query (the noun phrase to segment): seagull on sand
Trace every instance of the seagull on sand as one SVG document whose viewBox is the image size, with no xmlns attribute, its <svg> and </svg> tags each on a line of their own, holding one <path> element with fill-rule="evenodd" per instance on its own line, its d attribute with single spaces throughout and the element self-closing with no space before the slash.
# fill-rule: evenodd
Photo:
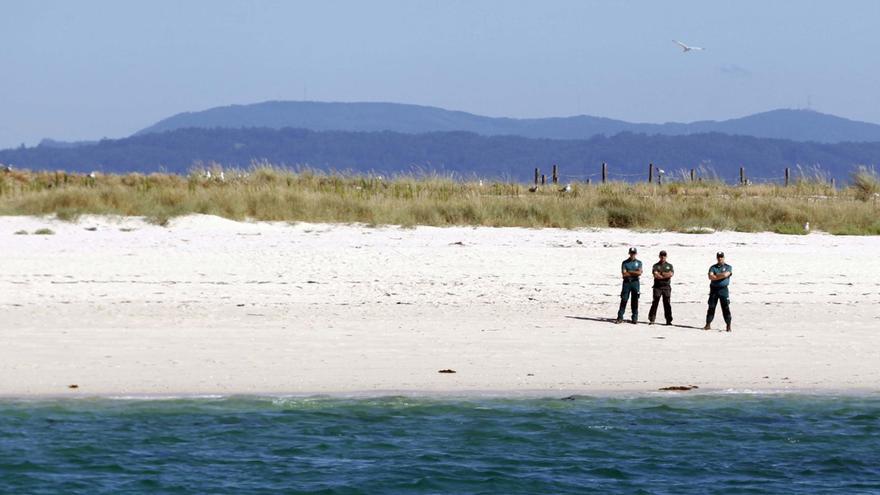
<svg viewBox="0 0 880 495">
<path fill-rule="evenodd" d="M 704 48 L 700 47 L 693 46 L 689 46 L 677 40 L 673 40 L 673 42 L 680 46 L 683 52 L 696 51 L 701 51 L 705 50 Z"/>
</svg>

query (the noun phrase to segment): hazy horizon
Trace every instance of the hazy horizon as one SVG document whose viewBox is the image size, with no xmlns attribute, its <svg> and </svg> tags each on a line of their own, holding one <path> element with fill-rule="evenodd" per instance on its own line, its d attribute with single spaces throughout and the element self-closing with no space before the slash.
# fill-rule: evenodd
<svg viewBox="0 0 880 495">
<path fill-rule="evenodd" d="M 143 4 L 97 1 L 8 3 L 0 20 L 7 50 L 0 52 L 0 115 L 0 148 L 35 144 L 41 139 L 75 140 L 123 137 L 174 114 L 220 106 L 278 100 L 394 102 L 431 106 L 483 115 L 522 118 L 585 115 L 648 123 L 724 120 L 781 108 L 807 108 L 859 121 L 880 123 L 880 108 L 875 104 L 880 68 L 868 63 L 880 47 L 873 23 L 880 15 L 880 3 L 861 0 L 838 4 L 814 1 L 742 2 L 721 5 L 695 1 L 670 2 L 557 1 L 550 4 L 512 4 L 496 0 L 473 1 L 279 2 L 192 1 L 181 4 L 165 0 Z M 707 48 L 705 52 L 682 53 L 671 39 Z"/>
</svg>

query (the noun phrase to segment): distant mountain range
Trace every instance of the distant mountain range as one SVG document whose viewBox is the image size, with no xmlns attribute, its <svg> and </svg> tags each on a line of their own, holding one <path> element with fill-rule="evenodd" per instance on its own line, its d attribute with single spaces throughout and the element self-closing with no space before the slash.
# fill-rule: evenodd
<svg viewBox="0 0 880 495">
<path fill-rule="evenodd" d="M 81 146 L 95 144 L 99 142 L 95 140 L 89 141 L 67 141 L 57 140 L 49 138 L 44 138 L 39 142 L 38 147 L 55 148 L 71 148 Z"/>
<path fill-rule="evenodd" d="M 546 169 L 557 163 L 570 180 L 594 177 L 601 162 L 609 162 L 613 178 L 641 178 L 650 161 L 671 172 L 703 166 L 711 168 L 723 178 L 732 179 L 742 164 L 754 178 L 780 178 L 785 167 L 819 165 L 829 176 L 845 181 L 855 166 L 880 164 L 880 126 L 805 110 L 776 110 L 731 120 L 687 123 L 643 124 L 586 116 L 533 119 L 494 118 L 424 106 L 384 103 L 266 102 L 249 105 L 234 105 L 172 116 L 127 138 L 95 141 L 67 142 L 45 139 L 37 147 L 0 150 L 0 162 L 25 168 L 117 172 L 186 172 L 197 162 L 246 167 L 254 160 L 266 160 L 279 165 L 301 165 L 327 170 L 390 173 L 415 170 L 449 172 L 470 176 L 530 180 L 534 166 Z"/>
<path fill-rule="evenodd" d="M 362 132 L 389 131 L 412 134 L 434 132 L 463 131 L 488 136 L 512 135 L 533 138 L 566 139 L 586 139 L 597 135 L 612 136 L 621 132 L 627 132 L 651 135 L 682 135 L 716 133 L 823 143 L 880 141 L 880 125 L 856 121 L 808 110 L 780 109 L 729 120 L 655 124 L 629 122 L 585 115 L 565 117 L 519 119 L 490 117 L 432 107 L 397 103 L 280 101 L 270 101 L 255 104 L 226 106 L 174 115 L 140 131 L 135 135 L 140 135 L 192 127 L 201 128 L 227 128 L 260 127 L 279 129 L 288 127 L 324 131 L 357 131 Z"/>
<path fill-rule="evenodd" d="M 468 177 L 500 178 L 521 181 L 531 181 L 534 166 L 548 172 L 553 164 L 559 164 L 563 181 L 599 179 L 600 164 L 607 161 L 612 180 L 645 180 L 648 162 L 652 162 L 672 176 L 680 177 L 686 169 L 702 167 L 715 171 L 722 178 L 733 181 L 740 165 L 745 165 L 748 176 L 758 180 L 780 180 L 785 167 L 820 165 L 825 173 L 842 181 L 848 178 L 856 164 L 880 164 L 880 142 L 828 144 L 730 135 L 717 133 L 670 136 L 624 133 L 573 140 L 528 138 L 519 136 L 487 136 L 462 131 L 413 134 L 393 132 L 316 131 L 290 128 L 273 129 L 264 128 L 187 128 L 155 133 L 141 133 L 132 137 L 70 147 L 42 146 L 0 150 L 0 163 L 13 164 L 23 168 L 77 171 L 187 173 L 196 162 L 215 162 L 229 166 L 248 167 L 253 160 L 266 160 L 277 165 L 306 166 L 319 169 L 390 174 L 411 171 L 434 171 Z"/>
</svg>

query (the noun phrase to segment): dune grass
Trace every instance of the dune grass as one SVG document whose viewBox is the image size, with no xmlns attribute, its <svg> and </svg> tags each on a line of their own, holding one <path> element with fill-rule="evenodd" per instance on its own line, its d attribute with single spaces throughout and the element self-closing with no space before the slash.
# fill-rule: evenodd
<svg viewBox="0 0 880 495">
<path fill-rule="evenodd" d="M 880 181 L 874 169 L 862 166 L 857 169 L 853 174 L 852 181 L 852 188 L 856 198 L 863 201 L 876 200 L 880 194 Z"/>
<path fill-rule="evenodd" d="M 703 233 L 715 230 L 768 231 L 790 234 L 806 234 L 805 226 L 836 234 L 880 235 L 880 206 L 873 188 L 877 186 L 877 176 L 869 169 L 859 169 L 851 186 L 835 189 L 827 181 L 800 179 L 787 186 L 768 184 L 732 186 L 716 181 L 672 182 L 661 185 L 641 183 L 572 184 L 571 192 L 559 192 L 560 186 L 549 185 L 530 193 L 529 185 L 516 183 L 464 181 L 435 176 L 402 176 L 390 178 L 322 173 L 306 170 L 295 171 L 269 166 L 259 166 L 247 170 L 211 169 L 210 178 L 203 168 L 185 176 L 165 174 L 141 174 L 88 176 L 62 173 L 0 172 L 0 215 L 56 215 L 62 219 L 73 219 L 82 214 L 100 214 L 142 216 L 162 226 L 174 217 L 192 213 L 210 214 L 237 220 L 256 220 L 439 226 L 466 225 L 578 228 L 583 227 L 609 227 Z"/>
</svg>

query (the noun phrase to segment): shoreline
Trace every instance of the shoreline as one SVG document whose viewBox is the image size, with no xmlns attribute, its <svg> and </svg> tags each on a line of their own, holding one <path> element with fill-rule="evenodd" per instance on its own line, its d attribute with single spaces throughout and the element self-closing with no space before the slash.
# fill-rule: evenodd
<svg viewBox="0 0 880 495">
<path fill-rule="evenodd" d="M 134 218 L 83 217 L 75 223 L 31 217 L 0 217 L 0 249 L 5 255 L 0 276 L 0 401 L 10 397 L 210 396 L 460 396 L 539 397 L 575 395 L 738 393 L 870 394 L 880 390 L 880 310 L 880 282 L 854 273 L 880 273 L 880 262 L 864 254 L 880 250 L 880 237 L 795 236 L 725 232 L 704 235 L 600 229 L 577 230 L 475 227 L 372 227 L 348 225 L 236 222 L 209 216 L 188 216 L 161 228 Z M 674 327 L 607 323 L 616 312 L 620 287 L 617 271 L 629 245 L 640 247 L 640 258 L 649 267 L 657 250 L 667 248 L 677 273 L 673 281 Z M 725 250 L 735 271 L 731 287 L 734 333 L 702 331 L 708 285 L 705 272 L 717 250 Z M 650 285 L 643 276 L 640 320 L 645 321 L 650 301 Z M 698 391 L 657 392 L 662 386 L 698 385 Z M 50 226 L 54 235 L 13 235 Z M 437 374 L 448 367 L 458 374 Z M 718 313 L 714 327 L 724 326 Z"/>
<path fill-rule="evenodd" d="M 297 392 L 255 392 L 220 394 L 181 393 L 167 394 L 56 394 L 0 395 L 0 403 L 26 402 L 83 401 L 184 401 L 239 400 L 251 401 L 270 400 L 361 401 L 394 399 L 404 399 L 449 402 L 507 401 L 607 399 L 671 398 L 675 399 L 736 397 L 759 398 L 781 397 L 788 398 L 880 398 L 880 389 L 857 388 L 837 390 L 823 389 L 803 389 L 799 388 L 779 389 L 700 389 L 688 391 L 633 390 L 567 390 L 555 391 L 533 390 L 462 391 L 458 390 L 428 391 L 401 390 L 395 391 Z"/>
</svg>

